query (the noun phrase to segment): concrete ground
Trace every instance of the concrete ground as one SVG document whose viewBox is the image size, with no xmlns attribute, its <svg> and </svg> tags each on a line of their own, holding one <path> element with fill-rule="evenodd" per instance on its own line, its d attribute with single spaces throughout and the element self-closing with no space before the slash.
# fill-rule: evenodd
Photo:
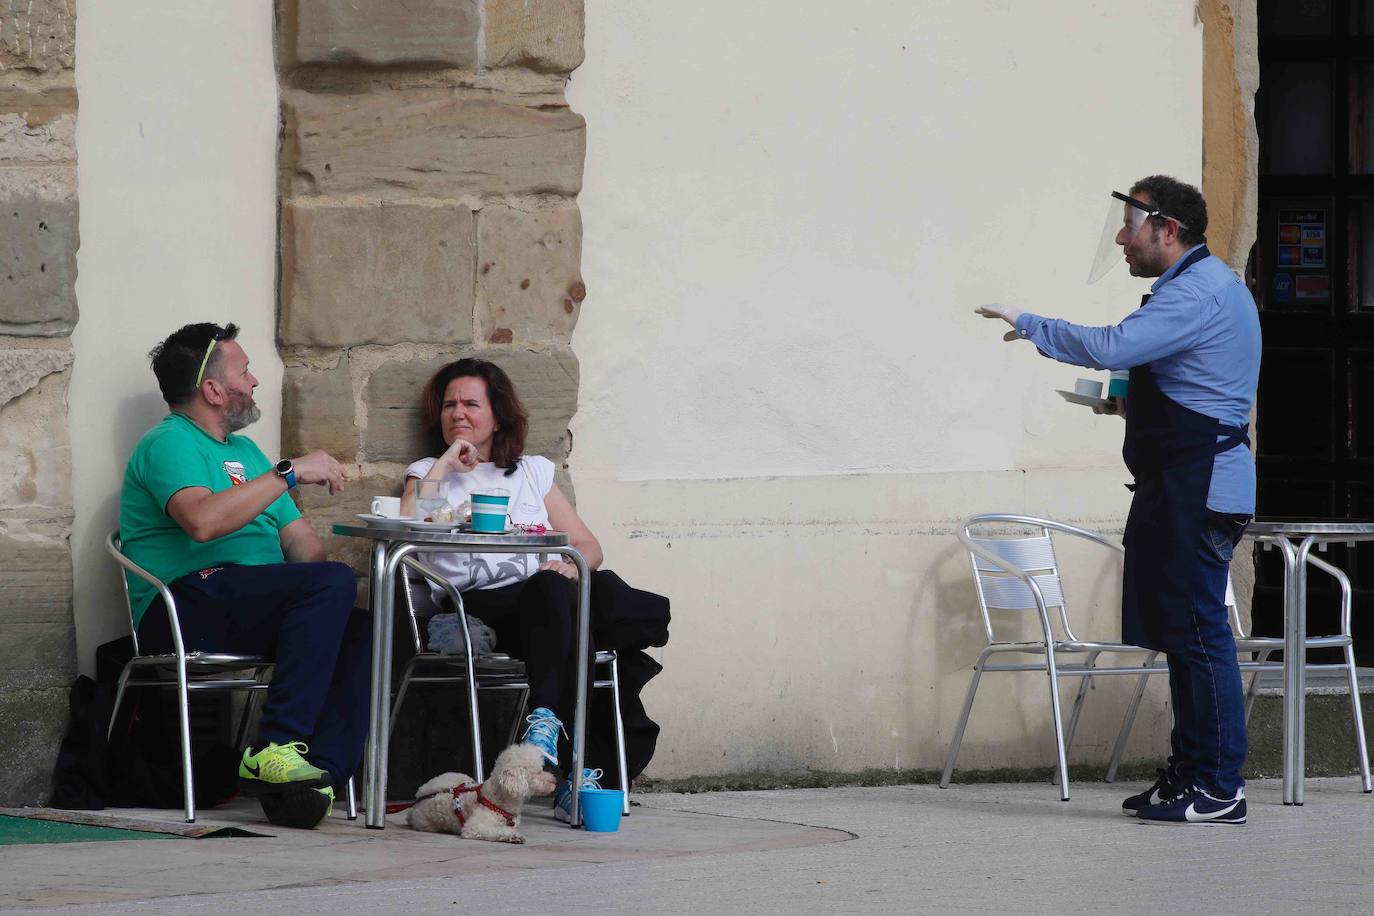
<svg viewBox="0 0 1374 916">
<path fill-rule="evenodd" d="M 262 823 L 251 801 L 206 813 L 201 823 L 239 824 L 265 836 L 0 847 L 0 906 L 22 912 L 58 907 L 69 913 L 373 913 L 380 912 L 583 913 L 1060 913 L 1369 913 L 1374 907 L 1374 802 L 1352 778 L 1308 779 L 1305 807 L 1283 807 L 1277 780 L 1250 783 L 1250 823 L 1242 827 L 1173 827 L 1149 825 L 1120 815 L 1119 801 L 1142 784 L 1077 783 L 1067 805 L 1048 784 L 924 786 L 644 795 L 618 834 L 592 834 L 558 825 L 538 800 L 525 810 L 526 846 L 479 843 L 397 827 L 372 832 L 340 815 L 317 831 L 281 830 Z M 110 812 L 106 814 L 177 821 L 175 812 Z"/>
</svg>

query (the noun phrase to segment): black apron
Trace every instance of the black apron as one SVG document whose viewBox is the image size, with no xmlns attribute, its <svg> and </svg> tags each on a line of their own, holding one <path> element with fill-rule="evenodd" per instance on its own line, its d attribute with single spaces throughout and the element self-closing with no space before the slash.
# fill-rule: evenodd
<svg viewBox="0 0 1374 916">
<path fill-rule="evenodd" d="M 1206 523 L 1206 507 L 1215 456 L 1238 445 L 1249 443 L 1247 426 L 1232 426 L 1181 405 L 1161 393 L 1148 364 L 1130 369 L 1123 460 L 1136 481 L 1123 541 L 1125 549 L 1122 608 L 1123 642 L 1167 652 L 1181 650 L 1194 636 L 1190 608 L 1206 587 L 1199 546 Z M 1187 257 L 1173 279 L 1210 254 L 1205 245 Z"/>
</svg>

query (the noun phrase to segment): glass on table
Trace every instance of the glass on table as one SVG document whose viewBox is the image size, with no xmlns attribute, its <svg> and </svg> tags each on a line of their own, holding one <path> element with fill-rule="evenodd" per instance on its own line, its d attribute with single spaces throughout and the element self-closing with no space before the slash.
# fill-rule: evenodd
<svg viewBox="0 0 1374 916">
<path fill-rule="evenodd" d="M 434 521 L 435 512 L 442 507 L 447 508 L 449 484 L 443 480 L 419 480 L 416 487 L 416 504 L 417 508 L 416 517 L 418 521 Z"/>
</svg>

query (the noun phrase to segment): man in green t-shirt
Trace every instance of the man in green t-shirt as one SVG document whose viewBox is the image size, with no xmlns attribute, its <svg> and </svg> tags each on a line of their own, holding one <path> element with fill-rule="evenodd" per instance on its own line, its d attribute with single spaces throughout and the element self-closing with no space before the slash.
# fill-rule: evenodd
<svg viewBox="0 0 1374 916">
<path fill-rule="evenodd" d="M 243 790 L 260 796 L 269 819 L 290 826 L 314 826 L 331 812 L 333 789 L 349 779 L 360 761 L 369 708 L 371 625 L 365 611 L 355 609 L 356 579 L 347 564 L 326 561 L 322 542 L 286 493 L 298 485 L 320 485 L 334 494 L 343 489 L 347 474 L 341 463 L 320 450 L 273 465 L 252 440 L 236 433 L 261 416 L 252 396 L 257 383 L 233 326 L 203 323 L 184 326 L 151 350 L 151 364 L 171 413 L 141 438 L 128 462 L 121 497 L 120 532 L 124 554 L 170 587 L 185 651 L 218 651 L 269 656 L 276 662 L 262 713 L 257 745 L 245 749 L 238 776 Z M 140 650 L 148 654 L 172 651 L 173 639 L 168 609 L 156 589 L 135 575 L 126 576 Z"/>
</svg>

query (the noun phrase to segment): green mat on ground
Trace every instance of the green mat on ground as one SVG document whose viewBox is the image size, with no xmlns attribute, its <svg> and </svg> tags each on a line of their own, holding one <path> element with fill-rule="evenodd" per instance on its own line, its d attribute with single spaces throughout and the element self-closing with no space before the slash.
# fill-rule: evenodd
<svg viewBox="0 0 1374 916">
<path fill-rule="evenodd" d="M 0 815 L 0 845 L 60 843 L 101 841 L 175 839 L 181 838 L 176 834 L 127 829 Z"/>
</svg>

